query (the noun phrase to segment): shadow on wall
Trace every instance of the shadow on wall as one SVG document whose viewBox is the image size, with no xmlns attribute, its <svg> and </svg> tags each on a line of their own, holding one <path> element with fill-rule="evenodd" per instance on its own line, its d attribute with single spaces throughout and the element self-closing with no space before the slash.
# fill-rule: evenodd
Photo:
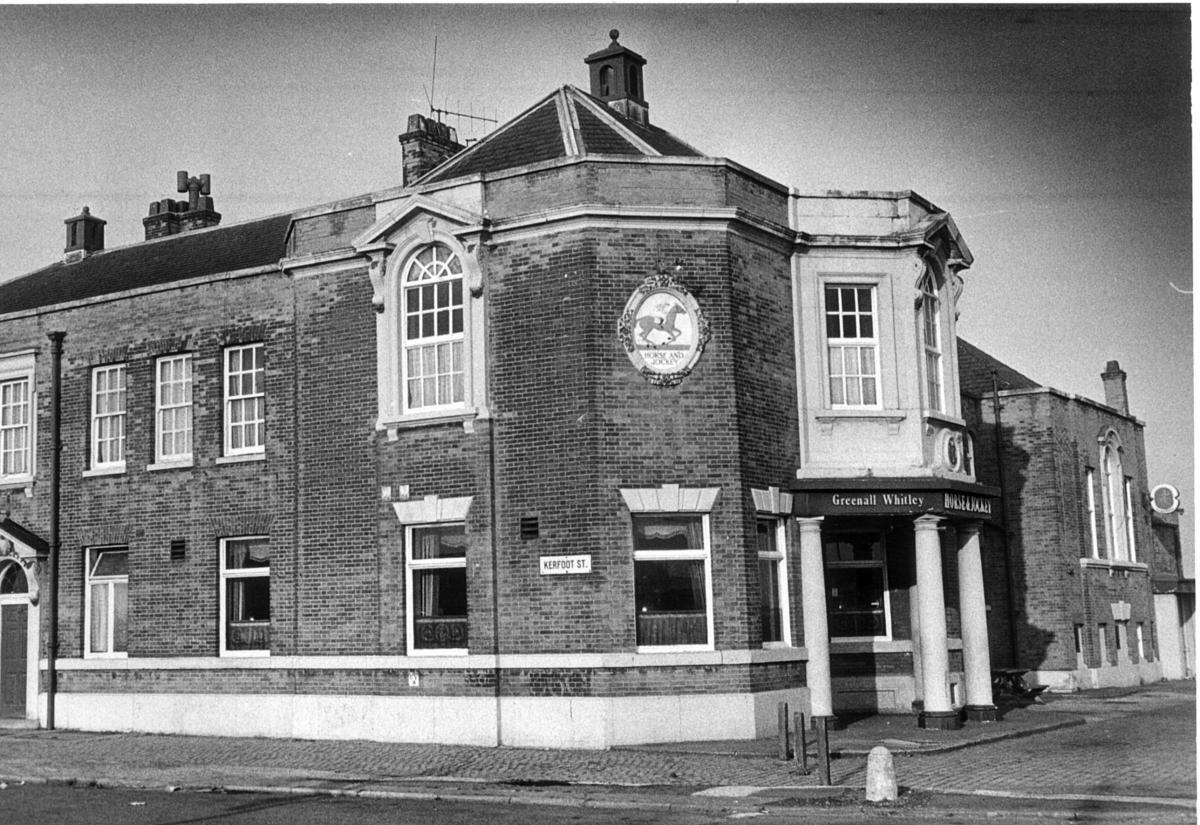
<svg viewBox="0 0 1200 825">
<path fill-rule="evenodd" d="M 1042 669 L 1048 666 L 1047 658 L 1056 643 L 1074 646 L 1072 637 L 1059 638 L 1056 629 L 1035 624 L 1038 612 L 1061 611 L 1060 624 L 1070 631 L 1072 625 L 1068 611 L 1073 598 L 1064 588 L 1077 587 L 1077 571 L 1068 569 L 1072 576 L 1062 577 L 1062 553 L 1072 552 L 1052 540 L 1065 525 L 1046 535 L 1038 535 L 1038 525 L 1051 518 L 1062 522 L 1065 516 L 1051 487 L 1058 482 L 1033 463 L 1030 453 L 1017 442 L 1017 431 L 1010 425 L 1001 425 L 1003 476 L 997 471 L 995 428 L 989 420 L 978 431 L 977 480 L 1002 489 L 1001 510 L 1009 530 L 989 526 L 984 532 L 985 586 L 989 608 L 989 636 L 992 668 Z"/>
</svg>

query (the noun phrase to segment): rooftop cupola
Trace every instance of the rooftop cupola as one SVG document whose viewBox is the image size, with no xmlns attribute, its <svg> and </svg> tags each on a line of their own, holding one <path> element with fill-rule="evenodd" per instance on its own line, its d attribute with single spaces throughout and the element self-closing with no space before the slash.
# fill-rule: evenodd
<svg viewBox="0 0 1200 825">
<path fill-rule="evenodd" d="M 642 56 L 618 43 L 619 30 L 614 29 L 609 32 L 612 42 L 607 47 L 584 58 L 590 69 L 591 94 L 598 98 L 623 115 L 643 125 L 648 124 L 648 106 L 644 97 L 642 68 L 647 62 Z"/>
<path fill-rule="evenodd" d="M 66 241 L 65 252 L 68 260 L 76 260 L 86 256 L 91 253 L 104 249 L 104 228 L 106 221 L 92 215 L 88 206 L 83 206 L 81 214 L 65 220 L 66 230 Z"/>
</svg>

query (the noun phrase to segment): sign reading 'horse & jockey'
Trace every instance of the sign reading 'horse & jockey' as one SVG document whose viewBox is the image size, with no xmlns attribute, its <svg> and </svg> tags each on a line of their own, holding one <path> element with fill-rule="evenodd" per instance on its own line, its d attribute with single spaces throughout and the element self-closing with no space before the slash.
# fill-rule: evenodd
<svg viewBox="0 0 1200 825">
<path fill-rule="evenodd" d="M 711 336 L 708 323 L 692 293 L 669 272 L 661 271 L 648 277 L 635 291 L 627 303 L 618 325 L 618 336 L 632 363 L 649 382 L 657 386 L 673 386 L 679 384 L 692 370 L 702 354 L 704 346 Z"/>
</svg>

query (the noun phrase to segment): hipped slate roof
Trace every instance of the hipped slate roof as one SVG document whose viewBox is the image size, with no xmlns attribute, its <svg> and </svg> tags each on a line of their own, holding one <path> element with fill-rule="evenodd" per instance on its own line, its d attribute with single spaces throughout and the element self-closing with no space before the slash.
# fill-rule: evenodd
<svg viewBox="0 0 1200 825">
<path fill-rule="evenodd" d="M 991 395 L 993 388 L 993 370 L 996 374 L 996 387 L 1001 390 L 1014 389 L 1035 389 L 1043 386 L 988 354 L 961 338 L 957 338 L 957 347 L 959 366 L 960 391 L 965 395 L 980 398 Z"/>
<path fill-rule="evenodd" d="M 664 130 L 651 125 L 644 126 L 619 114 L 604 103 L 568 84 L 549 95 L 469 148 L 449 159 L 420 180 L 422 184 L 482 173 L 489 173 L 555 159 L 599 154 L 652 157 L 663 156 L 702 157 L 702 153 Z"/>
<path fill-rule="evenodd" d="M 182 233 L 157 240 L 95 252 L 74 263 L 58 262 L 17 279 L 0 284 L 0 315 L 8 313 L 216 274 L 275 264 L 285 256 L 285 244 L 291 216 L 284 214 L 249 222 Z"/>
</svg>

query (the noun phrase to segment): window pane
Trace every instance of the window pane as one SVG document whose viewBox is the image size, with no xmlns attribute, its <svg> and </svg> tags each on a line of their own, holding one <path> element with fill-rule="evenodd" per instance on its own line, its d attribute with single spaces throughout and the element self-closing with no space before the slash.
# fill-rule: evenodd
<svg viewBox="0 0 1200 825">
<path fill-rule="evenodd" d="M 110 576 L 128 576 L 128 550 L 124 549 L 89 550 L 91 558 L 90 573 L 91 577 Z"/>
<path fill-rule="evenodd" d="M 127 652 L 127 640 L 128 586 L 126 581 L 114 582 L 112 586 L 113 610 L 113 652 Z"/>
<path fill-rule="evenodd" d="M 652 561 L 635 561 L 635 596 L 637 616 L 636 633 L 638 645 L 698 645 L 708 643 L 704 564 L 703 560 L 656 560 Z"/>
<path fill-rule="evenodd" d="M 464 524 L 412 528 L 411 534 L 413 543 L 412 558 L 418 560 L 453 558 L 465 558 L 467 543 Z"/>
<path fill-rule="evenodd" d="M 265 539 L 249 539 L 245 540 L 230 540 L 225 543 L 226 557 L 226 569 L 262 568 L 269 567 L 270 557 L 269 541 Z"/>
<path fill-rule="evenodd" d="M 874 337 L 873 328 L 873 321 L 872 316 L 868 315 L 860 316 L 860 337 L 865 338 L 870 338 Z"/>
<path fill-rule="evenodd" d="M 91 585 L 90 641 L 90 651 L 94 653 L 103 653 L 108 652 L 108 597 L 109 589 L 106 583 Z"/>
<path fill-rule="evenodd" d="M 414 634 L 413 645 L 415 649 L 467 648 L 467 616 L 466 573 L 465 566 L 446 569 L 413 571 Z"/>
<path fill-rule="evenodd" d="M 256 577 L 226 580 L 227 596 L 226 611 L 226 650 L 268 650 L 270 645 L 270 619 L 269 576 L 257 576 Z"/>
<path fill-rule="evenodd" d="M 771 559 L 759 559 L 759 568 L 761 607 L 762 637 L 764 642 L 777 642 L 782 640 L 782 612 L 779 595 L 779 562 Z"/>
<path fill-rule="evenodd" d="M 830 568 L 826 570 L 826 582 L 828 593 L 830 635 L 836 637 L 870 637 L 886 635 L 884 607 L 883 570 L 881 566 L 868 567 Z"/>
<path fill-rule="evenodd" d="M 633 518 L 634 550 L 680 550 L 704 548 L 702 524 L 702 518 L 695 516 L 637 516 Z"/>
<path fill-rule="evenodd" d="M 857 290 L 858 306 L 859 311 L 863 313 L 870 313 L 872 310 L 872 290 L 869 288 L 862 288 Z"/>
<path fill-rule="evenodd" d="M 874 378 L 864 378 L 862 381 L 862 403 L 866 405 L 874 405 L 878 403 L 876 395 L 876 383 Z"/>
</svg>

